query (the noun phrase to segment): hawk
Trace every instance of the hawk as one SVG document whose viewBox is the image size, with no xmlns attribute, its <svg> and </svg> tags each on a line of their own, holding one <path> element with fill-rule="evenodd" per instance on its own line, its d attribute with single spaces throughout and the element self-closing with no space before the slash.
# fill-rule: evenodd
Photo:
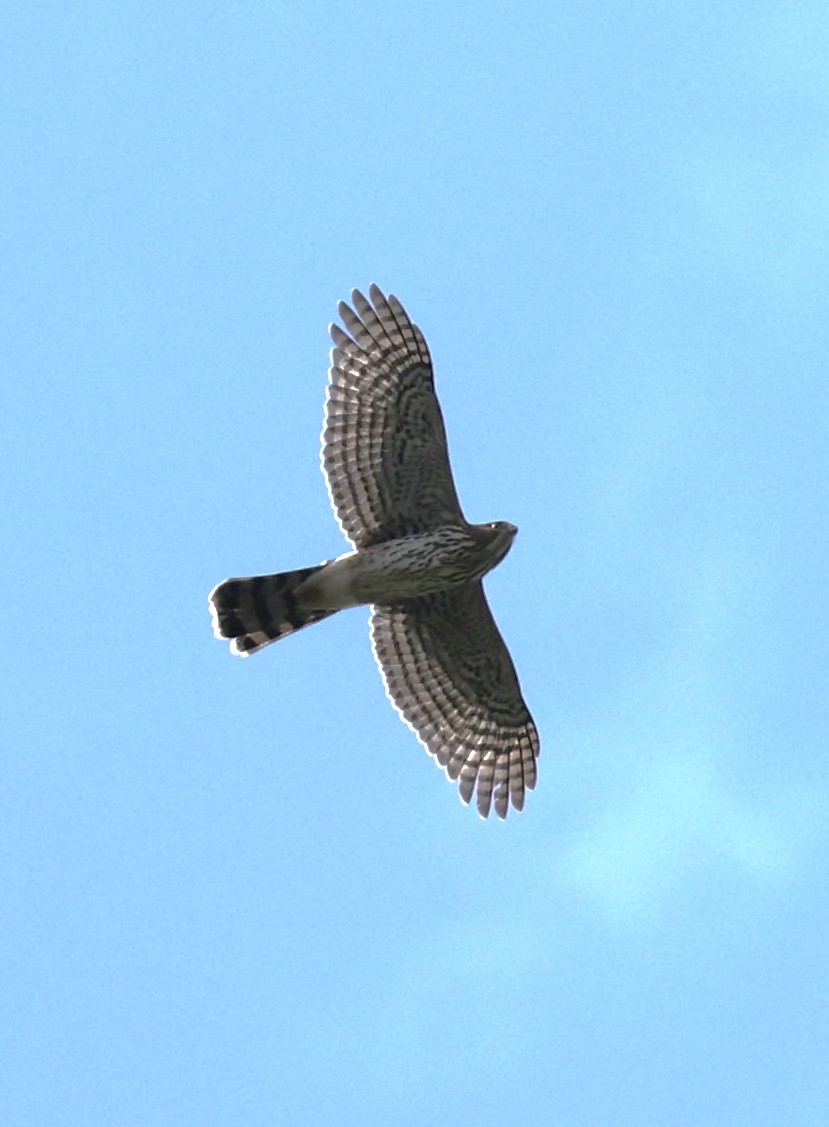
<svg viewBox="0 0 829 1127">
<path fill-rule="evenodd" d="M 486 819 L 492 806 L 505 819 L 509 805 L 522 810 L 526 791 L 535 787 L 539 736 L 521 693 L 515 668 L 486 601 L 481 580 L 508 552 L 518 529 L 505 521 L 471 525 L 464 518 L 451 473 L 443 420 L 434 388 L 432 364 L 425 338 L 396 298 L 371 285 L 368 298 L 355 289 L 351 304 L 338 304 L 343 326 L 330 326 L 333 343 L 320 455 L 331 503 L 352 551 L 316 566 L 272 575 L 227 579 L 209 595 L 216 637 L 231 639 L 231 650 L 243 657 L 347 607 L 371 604 L 371 636 L 374 654 L 392 704 L 469 804 L 474 792 L 479 814 Z"/>
</svg>

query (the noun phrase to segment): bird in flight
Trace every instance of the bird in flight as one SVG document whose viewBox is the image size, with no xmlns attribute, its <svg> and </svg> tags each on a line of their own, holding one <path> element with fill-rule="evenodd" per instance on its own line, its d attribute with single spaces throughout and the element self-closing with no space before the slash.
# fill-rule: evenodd
<svg viewBox="0 0 829 1127">
<path fill-rule="evenodd" d="M 507 521 L 471 525 L 464 518 L 451 473 L 443 419 L 434 388 L 432 364 L 425 338 L 396 298 L 371 285 L 368 298 L 355 289 L 351 305 L 339 303 L 342 324 L 329 327 L 333 343 L 322 440 L 321 460 L 333 509 L 353 550 L 316 566 L 264 576 L 226 579 L 209 596 L 215 636 L 231 640 L 231 651 L 244 656 L 347 607 L 371 604 L 371 644 L 391 702 L 469 804 L 474 793 L 479 814 L 486 819 L 492 807 L 504 819 L 510 806 L 522 810 L 526 791 L 535 787 L 539 737 L 522 695 L 512 660 L 486 601 L 481 579 L 506 556 L 518 529 Z"/>
</svg>

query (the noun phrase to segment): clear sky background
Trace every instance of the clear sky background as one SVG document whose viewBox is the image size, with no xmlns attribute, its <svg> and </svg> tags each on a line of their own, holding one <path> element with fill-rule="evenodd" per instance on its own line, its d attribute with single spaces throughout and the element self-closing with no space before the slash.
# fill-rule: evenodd
<svg viewBox="0 0 829 1127">
<path fill-rule="evenodd" d="M 307 4 L 118 2 L 13 4 L 2 27 L 2 572 L 5 583 L 0 962 L 0 1121 L 8 1127 L 273 1124 L 822 1125 L 829 1122 L 827 547 L 829 286 L 829 13 L 824 2 Z M 206 594 L 221 578 L 307 565 L 345 551 L 317 464 L 329 338 L 338 300 L 373 281 L 400 296 L 430 342 L 460 495 L 470 520 L 513 520 L 522 533 L 486 588 L 543 739 L 539 786 L 522 814 L 485 823 L 466 808 L 388 704 L 370 652 L 366 610 L 350 611 L 242 662 L 211 636 Z"/>
</svg>

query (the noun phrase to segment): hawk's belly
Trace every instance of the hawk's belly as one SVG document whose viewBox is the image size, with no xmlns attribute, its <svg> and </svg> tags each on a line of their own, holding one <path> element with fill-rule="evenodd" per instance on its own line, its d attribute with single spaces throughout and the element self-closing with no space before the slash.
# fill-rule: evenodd
<svg viewBox="0 0 829 1127">
<path fill-rule="evenodd" d="M 390 604 L 460 585 L 483 575 L 494 563 L 482 546 L 463 527 L 447 526 L 429 532 L 405 537 L 351 552 L 333 561 L 312 577 L 301 593 L 303 605 L 324 608 L 339 608 L 371 603 Z"/>
</svg>

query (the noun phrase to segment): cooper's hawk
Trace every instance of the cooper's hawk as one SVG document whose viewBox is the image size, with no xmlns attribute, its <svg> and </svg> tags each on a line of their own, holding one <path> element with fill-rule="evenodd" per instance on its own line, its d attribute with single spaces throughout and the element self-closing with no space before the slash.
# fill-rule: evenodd
<svg viewBox="0 0 829 1127">
<path fill-rule="evenodd" d="M 372 285 L 369 302 L 359 290 L 352 293 L 353 308 L 340 302 L 339 312 L 345 327 L 330 326 L 333 343 L 321 457 L 332 505 L 353 551 L 317 566 L 284 573 L 223 581 L 209 594 L 216 636 L 231 639 L 231 651 L 244 656 L 346 607 L 372 603 L 371 632 L 374 653 L 393 705 L 452 780 L 458 780 L 461 800 L 468 803 L 475 791 L 479 814 L 486 818 L 493 803 L 498 816 L 505 818 L 510 804 L 522 810 L 527 789 L 534 788 L 540 740 L 522 696 L 514 667 L 486 601 L 481 580 L 507 553 L 518 530 L 510 523 L 469 524 L 463 516 L 451 473 L 442 416 L 434 390 L 431 360 L 424 337 L 395 297 Z"/>
</svg>

